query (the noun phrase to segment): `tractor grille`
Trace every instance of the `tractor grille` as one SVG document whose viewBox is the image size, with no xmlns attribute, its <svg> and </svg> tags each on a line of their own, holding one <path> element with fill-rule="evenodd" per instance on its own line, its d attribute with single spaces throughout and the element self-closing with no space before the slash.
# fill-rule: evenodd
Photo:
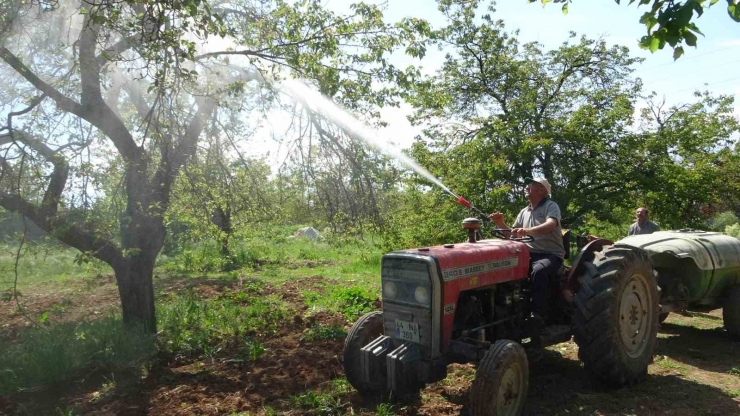
<svg viewBox="0 0 740 416">
<path fill-rule="evenodd" d="M 393 338 L 400 338 L 395 320 L 400 320 L 406 322 L 419 324 L 419 342 L 423 348 L 425 357 L 429 355 L 432 342 L 432 326 L 431 311 L 427 309 L 412 308 L 408 306 L 384 302 L 383 307 L 384 326 L 385 334 Z"/>
<path fill-rule="evenodd" d="M 425 357 L 431 357 L 438 350 L 439 338 L 439 319 L 434 320 L 435 316 L 440 314 L 441 290 L 437 270 L 436 262 L 430 257 L 404 253 L 392 253 L 383 257 L 382 265 L 383 311 L 385 335 L 403 341 L 409 341 L 409 327 L 415 328 L 418 324 L 418 333 L 412 337 L 418 337 L 418 342 L 422 347 Z M 399 323 L 406 327 L 399 329 Z"/>
</svg>

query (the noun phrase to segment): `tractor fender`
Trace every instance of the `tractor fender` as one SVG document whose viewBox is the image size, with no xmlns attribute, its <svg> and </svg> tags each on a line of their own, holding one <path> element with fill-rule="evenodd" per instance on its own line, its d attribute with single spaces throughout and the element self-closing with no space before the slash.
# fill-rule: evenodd
<svg viewBox="0 0 740 416">
<path fill-rule="evenodd" d="M 578 277 L 583 271 L 583 264 L 589 262 L 593 262 L 595 255 L 594 253 L 602 251 L 605 246 L 613 245 L 614 243 L 608 239 L 596 238 L 584 246 L 574 259 L 566 279 L 566 282 L 564 290 L 570 292 L 570 296 L 566 296 L 567 299 L 572 300 L 572 296 L 579 288 Z"/>
</svg>

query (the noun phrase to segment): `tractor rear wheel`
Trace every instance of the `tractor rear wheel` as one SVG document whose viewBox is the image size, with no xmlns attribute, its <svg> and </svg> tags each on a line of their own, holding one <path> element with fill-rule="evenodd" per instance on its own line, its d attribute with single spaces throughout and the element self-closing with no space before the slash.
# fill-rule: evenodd
<svg viewBox="0 0 740 416">
<path fill-rule="evenodd" d="M 723 309 L 723 316 L 724 326 L 732 339 L 740 340 L 740 286 L 735 287 L 731 288 Z"/>
<path fill-rule="evenodd" d="M 494 342 L 478 365 L 476 376 L 471 388 L 470 394 L 471 414 L 475 416 L 517 416 L 521 414 L 525 403 L 528 389 L 528 362 L 526 354 L 522 346 L 514 341 L 504 339 Z"/>
<path fill-rule="evenodd" d="M 381 392 L 386 388 L 386 379 L 378 380 L 374 382 L 367 382 L 363 381 L 361 359 L 361 349 L 369 343 L 383 334 L 384 330 L 383 315 L 381 311 L 373 311 L 363 316 L 357 320 L 348 333 L 345 341 L 343 353 L 343 365 L 346 377 L 350 384 L 363 395 L 368 395 Z"/>
<path fill-rule="evenodd" d="M 604 250 L 603 255 L 597 257 L 592 264 L 587 262 L 584 272 L 579 278 L 580 287 L 575 297 L 576 309 L 574 316 L 575 340 L 579 347 L 579 357 L 588 371 L 607 383 L 620 386 L 637 383 L 646 376 L 648 365 L 652 362 L 659 328 L 659 298 L 657 282 L 650 260 L 644 252 L 629 247 L 613 246 Z"/>
</svg>

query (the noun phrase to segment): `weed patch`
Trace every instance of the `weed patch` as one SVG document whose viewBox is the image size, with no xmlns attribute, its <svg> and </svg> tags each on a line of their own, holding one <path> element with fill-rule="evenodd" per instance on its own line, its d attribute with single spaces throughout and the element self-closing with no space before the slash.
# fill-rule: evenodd
<svg viewBox="0 0 740 416">
<path fill-rule="evenodd" d="M 664 369 L 677 371 L 682 374 L 686 371 L 686 366 L 677 362 L 672 360 L 665 356 L 660 356 L 656 358 L 655 363 L 660 367 Z"/>
<path fill-rule="evenodd" d="M 325 294 L 321 294 L 317 292 L 309 291 L 303 292 L 302 294 L 307 305 L 313 309 L 321 309 L 342 314 L 347 320 L 352 321 L 366 313 L 376 309 L 376 303 L 377 295 L 371 290 L 365 287 L 357 286 L 343 287 L 338 285 L 336 286 L 330 286 Z"/>
<path fill-rule="evenodd" d="M 348 402 L 344 402 L 340 398 L 327 394 L 318 394 L 312 391 L 310 391 L 303 394 L 291 397 L 291 401 L 294 406 L 302 409 L 311 411 L 313 414 L 329 416 L 330 415 L 339 415 L 344 414 L 344 410 L 349 404 Z"/>
<path fill-rule="evenodd" d="M 188 293 L 182 296 L 175 296 L 172 301 L 158 307 L 158 323 L 160 330 L 161 349 L 174 354 L 196 355 L 200 354 L 212 356 L 229 347 L 241 348 L 248 358 L 258 357 L 261 353 L 260 348 L 254 341 L 254 337 L 274 334 L 282 321 L 287 318 L 288 312 L 284 303 L 275 297 L 267 297 L 249 296 L 243 293 L 236 296 L 238 300 L 229 297 L 217 299 L 203 300 L 193 293 Z"/>
<path fill-rule="evenodd" d="M 396 414 L 396 406 L 386 403 L 382 403 L 377 406 L 376 411 L 376 416 L 391 416 Z"/>
<path fill-rule="evenodd" d="M 335 325 L 330 326 L 319 324 L 308 328 L 304 331 L 301 337 L 301 340 L 308 341 L 333 340 L 340 339 L 344 339 L 348 333 L 342 327 Z"/>
<path fill-rule="evenodd" d="M 119 317 L 109 316 L 98 321 L 73 324 L 58 324 L 42 328 L 31 328 L 20 335 L 17 343 L 0 347 L 0 396 L 21 390 L 38 386 L 57 384 L 91 371 L 116 371 L 141 368 L 141 361 L 156 353 L 154 340 L 142 332 L 124 327 Z"/>
</svg>

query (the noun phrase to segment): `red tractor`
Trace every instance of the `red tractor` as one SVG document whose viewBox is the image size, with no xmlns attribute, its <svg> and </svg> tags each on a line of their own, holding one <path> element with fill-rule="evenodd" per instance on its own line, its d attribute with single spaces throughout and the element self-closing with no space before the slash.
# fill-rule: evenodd
<svg viewBox="0 0 740 416">
<path fill-rule="evenodd" d="M 502 238 L 479 240 L 481 221 L 470 217 L 462 223 L 468 234 L 468 242 L 392 252 L 384 256 L 382 262 L 382 309 L 363 316 L 353 325 L 345 341 L 343 363 L 347 379 L 362 395 L 391 394 L 397 397 L 416 393 L 427 384 L 445 379 L 448 364 L 478 362 L 477 373 L 470 392 L 470 407 L 473 415 L 518 415 L 522 412 L 528 388 L 528 362 L 524 347 L 541 348 L 570 340 L 573 335 L 579 347 L 579 357 L 588 371 L 610 384 L 630 385 L 643 379 L 652 360 L 659 327 L 659 292 L 650 259 L 641 250 L 598 239 L 587 244 L 574 259 L 571 267 L 564 267 L 558 277 L 550 281 L 551 298 L 550 317 L 545 327 L 530 322 L 531 283 L 529 277 L 529 248 L 522 239 Z"/>
</svg>

